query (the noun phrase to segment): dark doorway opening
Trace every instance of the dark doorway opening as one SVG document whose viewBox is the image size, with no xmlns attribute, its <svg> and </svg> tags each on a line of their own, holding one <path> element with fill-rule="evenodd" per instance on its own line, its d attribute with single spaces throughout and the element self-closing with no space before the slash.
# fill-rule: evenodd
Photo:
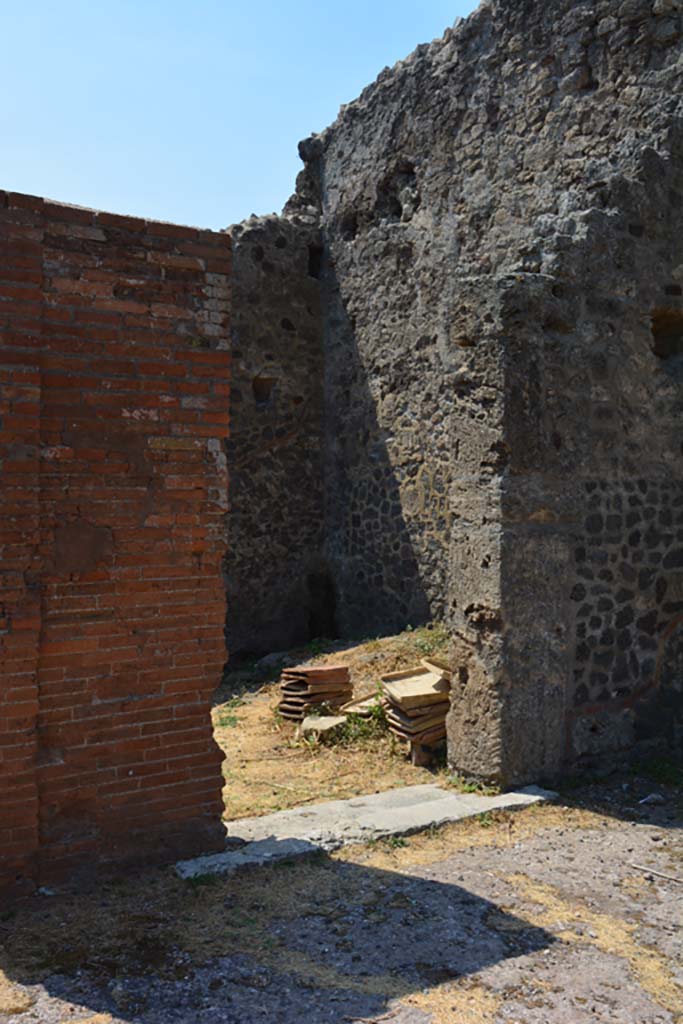
<svg viewBox="0 0 683 1024">
<path fill-rule="evenodd" d="M 308 640 L 324 637 L 328 639 L 336 639 L 338 635 L 336 628 L 336 596 L 333 581 L 327 569 L 308 573 L 307 582 L 309 597 Z"/>
</svg>

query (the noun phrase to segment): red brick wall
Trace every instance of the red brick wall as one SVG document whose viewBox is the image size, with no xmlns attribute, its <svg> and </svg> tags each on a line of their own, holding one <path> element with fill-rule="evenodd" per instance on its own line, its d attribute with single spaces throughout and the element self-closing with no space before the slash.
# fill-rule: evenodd
<svg viewBox="0 0 683 1024">
<path fill-rule="evenodd" d="M 224 593 L 221 577 L 227 481 L 223 443 L 228 428 L 228 314 L 231 246 L 227 235 L 61 206 L 31 197 L 0 193 L 0 800 L 0 885 L 58 877 L 77 863 L 202 851 L 221 844 L 220 754 L 212 739 L 208 707 L 224 661 Z"/>
</svg>

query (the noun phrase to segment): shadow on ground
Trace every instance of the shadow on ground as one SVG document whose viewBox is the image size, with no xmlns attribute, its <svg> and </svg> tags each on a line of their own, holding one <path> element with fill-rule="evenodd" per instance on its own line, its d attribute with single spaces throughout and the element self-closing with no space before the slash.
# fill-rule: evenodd
<svg viewBox="0 0 683 1024">
<path fill-rule="evenodd" d="M 594 812 L 622 822 L 649 824 L 672 829 L 683 829 L 683 760 L 678 754 L 658 753 L 635 758 L 627 768 L 606 774 L 601 777 L 586 773 L 564 780 L 561 790 L 561 801 L 568 806 Z"/>
<path fill-rule="evenodd" d="M 0 926 L 1 963 L 10 981 L 29 986 L 34 1021 L 88 1020 L 87 1014 L 110 1014 L 116 1020 L 146 1024 L 233 1024 L 262 1020 L 290 1023 L 304 1017 L 309 1024 L 334 1024 L 383 1015 L 392 1003 L 455 979 L 463 979 L 501 961 L 545 949 L 555 941 L 548 932 L 516 918 L 463 887 L 318 856 L 314 861 L 283 864 L 227 878 L 181 882 L 170 871 L 150 873 L 125 883 L 107 884 L 97 891 L 37 897 Z M 412 1024 L 429 1020 L 419 1009 L 402 1004 L 393 1020 Z M 16 1014 L 5 1019 L 23 1024 L 27 1018 Z"/>
</svg>

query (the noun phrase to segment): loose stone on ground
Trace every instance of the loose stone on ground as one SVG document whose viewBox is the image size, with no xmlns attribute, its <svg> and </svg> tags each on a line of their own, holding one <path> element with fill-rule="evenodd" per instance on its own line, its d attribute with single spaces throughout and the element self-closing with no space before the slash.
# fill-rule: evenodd
<svg viewBox="0 0 683 1024">
<path fill-rule="evenodd" d="M 299 728 L 299 735 L 304 738 L 327 736 L 335 733 L 346 723 L 347 719 L 345 715 L 339 716 L 308 716 L 303 719 Z"/>
</svg>

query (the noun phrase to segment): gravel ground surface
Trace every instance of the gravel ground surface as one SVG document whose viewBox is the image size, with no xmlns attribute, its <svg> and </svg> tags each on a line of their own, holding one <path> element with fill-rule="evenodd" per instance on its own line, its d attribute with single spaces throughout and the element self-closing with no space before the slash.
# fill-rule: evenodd
<svg viewBox="0 0 683 1024">
<path fill-rule="evenodd" d="M 150 872 L 89 891 L 41 895 L 0 920 L 0 1018 L 1 1024 L 111 1024 L 226 1024 L 377 1021 L 389 1024 L 582 1024 L 586 1022 L 665 1024 L 683 1021 L 683 966 L 681 936 L 683 884 L 655 875 L 656 871 L 683 881 L 683 819 L 680 790 L 632 777 L 574 792 L 555 805 L 490 815 L 416 836 L 351 847 L 313 861 L 255 869 L 235 877 L 182 882 L 168 870 Z M 638 803 L 654 790 L 665 802 Z"/>
</svg>

